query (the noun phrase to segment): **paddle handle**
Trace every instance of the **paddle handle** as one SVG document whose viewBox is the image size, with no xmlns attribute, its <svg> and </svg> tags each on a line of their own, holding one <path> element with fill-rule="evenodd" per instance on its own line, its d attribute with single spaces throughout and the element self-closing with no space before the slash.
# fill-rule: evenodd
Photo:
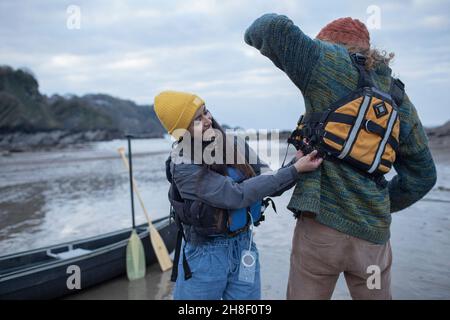
<svg viewBox="0 0 450 320">
<path fill-rule="evenodd" d="M 163 272 L 168 270 L 172 268 L 173 264 L 163 240 L 160 235 L 158 231 L 154 226 L 151 221 L 150 217 L 145 207 L 141 196 L 139 192 L 134 178 L 132 178 L 132 182 L 133 188 L 136 193 L 137 197 L 146 217 L 149 226 L 150 238 L 153 247 L 161 268 Z M 126 168 L 129 169 L 129 165 L 125 153 L 124 148 L 119 148 L 118 151 L 123 161 Z"/>
<path fill-rule="evenodd" d="M 132 162 L 131 142 L 131 137 L 127 137 L 128 143 L 128 150 L 129 164 L 128 168 L 129 172 L 130 188 L 131 199 L 132 219 L 132 226 L 134 230 L 135 228 L 135 220 L 134 203 L 133 184 Z"/>
</svg>

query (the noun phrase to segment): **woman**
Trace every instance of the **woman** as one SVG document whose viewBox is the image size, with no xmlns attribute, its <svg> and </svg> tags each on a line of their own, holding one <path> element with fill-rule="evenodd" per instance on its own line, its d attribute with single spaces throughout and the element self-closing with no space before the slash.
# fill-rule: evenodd
<svg viewBox="0 0 450 320">
<path fill-rule="evenodd" d="M 155 98 L 155 112 L 163 125 L 178 141 L 172 153 L 170 169 L 173 183 L 184 202 L 179 209 L 186 240 L 184 249 L 185 257 L 180 263 L 173 299 L 260 299 L 261 294 L 259 260 L 257 249 L 252 240 L 252 228 L 261 218 L 261 201 L 264 197 L 282 192 L 293 186 L 301 173 L 314 170 L 319 166 L 322 160 L 315 157 L 315 152 L 303 158 L 300 152 L 290 164 L 271 174 L 258 175 L 263 167 L 260 162 L 250 165 L 247 160 L 226 135 L 207 109 L 203 100 L 194 94 L 171 91 L 164 91 Z"/>
</svg>

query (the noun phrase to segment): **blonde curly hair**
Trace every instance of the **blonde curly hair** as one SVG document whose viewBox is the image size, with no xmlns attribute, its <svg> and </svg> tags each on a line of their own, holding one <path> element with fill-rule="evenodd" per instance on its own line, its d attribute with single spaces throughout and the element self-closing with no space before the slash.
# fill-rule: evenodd
<svg viewBox="0 0 450 320">
<path fill-rule="evenodd" d="M 380 50 L 376 48 L 371 48 L 367 49 L 348 45 L 344 45 L 350 53 L 360 53 L 366 57 L 366 62 L 365 66 L 367 70 L 373 70 L 377 65 L 382 64 L 389 66 L 391 62 L 395 57 L 395 53 L 391 52 L 389 53 L 385 50 Z"/>
</svg>

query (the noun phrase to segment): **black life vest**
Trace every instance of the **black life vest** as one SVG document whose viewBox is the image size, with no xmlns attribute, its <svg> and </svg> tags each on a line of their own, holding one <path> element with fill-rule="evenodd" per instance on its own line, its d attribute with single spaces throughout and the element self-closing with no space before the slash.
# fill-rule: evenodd
<svg viewBox="0 0 450 320">
<path fill-rule="evenodd" d="M 220 236 L 226 236 L 233 237 L 240 233 L 248 230 L 250 222 L 248 212 L 253 216 L 253 225 L 257 226 L 265 219 L 264 214 L 265 209 L 271 205 L 276 213 L 275 204 L 271 198 L 266 198 L 252 206 L 243 209 L 230 211 L 208 205 L 199 200 L 191 200 L 183 199 L 173 179 L 171 171 L 171 156 L 166 161 L 166 177 L 170 184 L 169 193 L 170 211 L 170 215 L 174 220 L 178 228 L 177 240 L 176 244 L 174 261 L 171 280 L 176 281 L 178 273 L 178 263 L 181 252 L 182 240 L 189 241 L 185 233 L 185 227 L 188 226 L 197 234 L 203 237 Z M 186 280 L 192 277 L 192 273 L 188 265 L 183 246 L 183 266 Z"/>
</svg>

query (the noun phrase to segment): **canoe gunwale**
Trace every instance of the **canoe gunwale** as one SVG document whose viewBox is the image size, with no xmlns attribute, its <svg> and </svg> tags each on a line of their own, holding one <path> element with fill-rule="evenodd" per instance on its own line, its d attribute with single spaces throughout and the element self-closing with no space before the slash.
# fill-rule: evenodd
<svg viewBox="0 0 450 320">
<path fill-rule="evenodd" d="M 125 239 L 99 248 L 75 257 L 61 260 L 53 258 L 47 262 L 5 273 L 0 273 L 0 283 L 19 277 L 69 264 L 75 264 L 75 262 L 80 261 L 104 254 L 122 247 L 126 247 L 129 238 L 125 238 Z M 130 233 L 133 228 L 126 228 L 104 234 L 61 244 L 44 247 L 0 257 L 0 261 L 10 259 L 16 258 L 37 253 L 46 252 L 49 250 L 67 247 L 71 245 L 74 247 L 100 239 L 117 236 L 124 233 Z M 160 230 L 172 223 L 169 217 L 166 217 L 155 220 L 152 222 L 157 230 Z M 149 236 L 148 224 L 146 223 L 136 226 L 139 238 L 143 239 Z"/>
</svg>

